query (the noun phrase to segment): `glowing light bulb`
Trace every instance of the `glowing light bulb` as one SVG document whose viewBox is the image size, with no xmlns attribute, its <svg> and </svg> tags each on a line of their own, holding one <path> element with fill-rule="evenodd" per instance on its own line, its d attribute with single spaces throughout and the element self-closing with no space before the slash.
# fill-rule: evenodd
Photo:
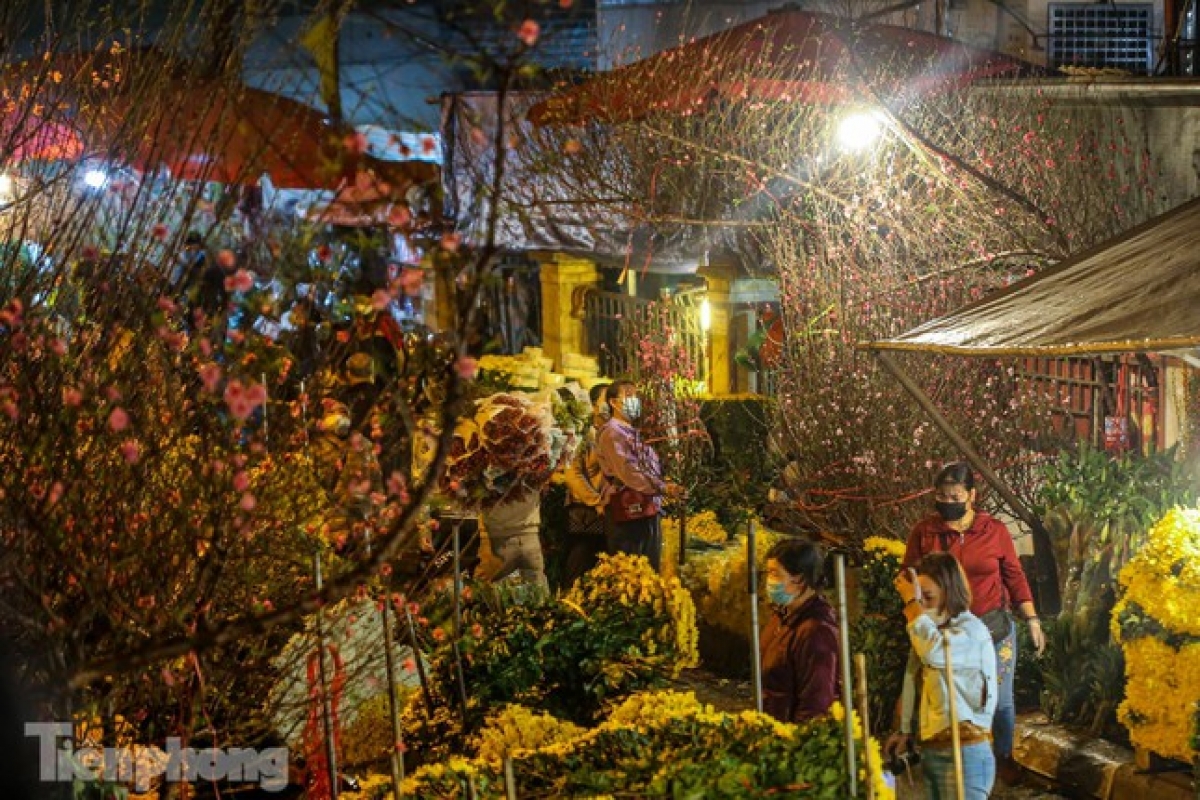
<svg viewBox="0 0 1200 800">
<path fill-rule="evenodd" d="M 103 170 L 95 169 L 89 169 L 84 175 L 83 180 L 84 184 L 90 188 L 95 189 L 101 189 L 108 183 L 108 176 Z"/>
<path fill-rule="evenodd" d="M 851 152 L 862 152 L 874 146 L 883 134 L 884 128 L 884 122 L 883 115 L 877 111 L 861 111 L 850 114 L 839 123 L 836 134 L 838 145 L 844 150 Z"/>
</svg>

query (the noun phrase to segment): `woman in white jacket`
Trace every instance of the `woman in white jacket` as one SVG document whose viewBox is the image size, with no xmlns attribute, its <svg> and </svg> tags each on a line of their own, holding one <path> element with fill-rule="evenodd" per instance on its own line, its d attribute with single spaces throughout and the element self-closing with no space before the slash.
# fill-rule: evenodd
<svg viewBox="0 0 1200 800">
<path fill-rule="evenodd" d="M 995 780 L 996 765 L 991 746 L 991 726 L 998 699 L 996 662 L 993 642 L 985 625 L 969 611 L 971 600 L 970 586 L 958 560 L 946 553 L 930 553 L 919 562 L 913 579 L 912 570 L 900 574 L 894 583 L 903 600 L 909 638 L 916 656 L 909 664 L 921 674 L 914 676 L 921 687 L 919 725 L 921 757 L 929 800 L 953 800 L 956 796 L 952 729 L 946 668 L 946 652 L 949 647 L 955 707 L 962 758 L 963 782 L 966 800 L 986 800 Z M 912 694 L 906 692 L 902 719 L 911 719 Z M 887 742 L 886 749 L 893 750 L 904 744 L 902 732 Z"/>
</svg>

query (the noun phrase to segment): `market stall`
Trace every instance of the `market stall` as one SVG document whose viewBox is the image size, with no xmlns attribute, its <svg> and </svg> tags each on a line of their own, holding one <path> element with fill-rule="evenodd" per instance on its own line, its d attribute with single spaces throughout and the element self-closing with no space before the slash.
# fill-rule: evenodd
<svg viewBox="0 0 1200 800">
<path fill-rule="evenodd" d="M 887 368 L 1033 531 L 1040 592 L 1054 591 L 1054 562 L 1043 526 L 904 372 L 892 354 L 905 351 L 977 357 L 1056 357 L 1154 352 L 1176 356 L 1194 365 L 1200 362 L 1200 318 L 1194 310 L 1200 297 L 1200 254 L 1194 246 L 1194 232 L 1200 222 L 1200 197 L 996 293 L 893 338 L 861 344 L 861 348 L 874 352 L 882 365 Z M 1041 604 L 1048 610 L 1059 604 L 1047 602 L 1045 593 Z"/>
</svg>

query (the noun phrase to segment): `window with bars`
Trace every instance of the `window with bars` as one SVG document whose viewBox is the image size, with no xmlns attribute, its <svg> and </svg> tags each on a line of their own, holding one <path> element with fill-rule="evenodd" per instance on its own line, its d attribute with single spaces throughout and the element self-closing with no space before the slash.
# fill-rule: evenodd
<svg viewBox="0 0 1200 800">
<path fill-rule="evenodd" d="M 1049 59 L 1052 66 L 1073 66 L 1120 69 L 1136 74 L 1146 74 L 1153 68 L 1153 4 L 1098 4 L 1052 3 L 1048 6 L 1049 20 Z"/>
</svg>

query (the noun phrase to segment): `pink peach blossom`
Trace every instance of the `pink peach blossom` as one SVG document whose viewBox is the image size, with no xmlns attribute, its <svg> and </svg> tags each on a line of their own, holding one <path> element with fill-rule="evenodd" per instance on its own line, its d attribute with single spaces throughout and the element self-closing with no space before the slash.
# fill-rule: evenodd
<svg viewBox="0 0 1200 800">
<path fill-rule="evenodd" d="M 111 430 L 115 432 L 120 432 L 125 430 L 128 426 L 130 421 L 127 413 L 121 407 L 115 407 L 112 411 L 108 419 L 108 425 Z"/>
<path fill-rule="evenodd" d="M 253 278 L 249 272 L 243 269 L 239 269 L 232 275 L 224 279 L 224 284 L 227 291 L 246 292 L 253 288 Z"/>
<path fill-rule="evenodd" d="M 471 380 L 475 378 L 478 370 L 478 362 L 475 358 L 468 356 L 460 356 L 455 363 L 455 369 L 459 377 L 464 380 Z"/>
<path fill-rule="evenodd" d="M 215 363 L 210 362 L 202 366 L 199 371 L 199 376 L 205 391 L 212 393 L 216 393 L 223 375 L 221 367 Z"/>
<path fill-rule="evenodd" d="M 540 25 L 534 20 L 530 19 L 526 19 L 521 25 L 517 32 L 518 39 L 527 47 L 533 47 L 536 43 L 540 34 Z"/>
<path fill-rule="evenodd" d="M 119 451 L 124 460 L 129 464 L 133 464 L 139 461 L 141 453 L 139 443 L 133 439 L 126 439 L 119 447 Z"/>
</svg>

